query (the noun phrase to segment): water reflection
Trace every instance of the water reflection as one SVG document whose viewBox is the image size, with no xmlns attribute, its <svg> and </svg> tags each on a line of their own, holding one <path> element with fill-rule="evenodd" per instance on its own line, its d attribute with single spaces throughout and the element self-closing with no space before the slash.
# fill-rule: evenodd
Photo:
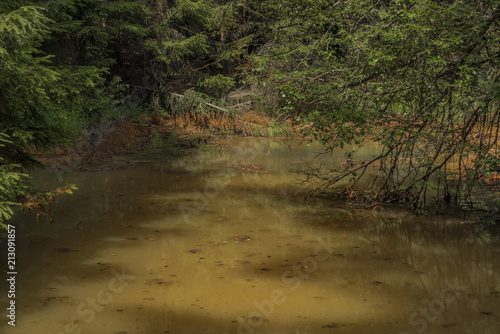
<svg viewBox="0 0 500 334">
<path fill-rule="evenodd" d="M 363 211 L 339 201 L 305 199 L 291 196 L 301 189 L 294 174 L 287 172 L 293 161 L 313 159 L 320 147 L 289 149 L 288 145 L 267 140 L 246 140 L 233 143 L 234 150 L 208 151 L 177 159 L 169 163 L 143 163 L 111 171 L 65 173 L 63 181 L 77 183 L 80 189 L 73 195 L 60 200 L 53 225 L 42 219 L 38 225 L 30 216 L 19 216 L 17 220 L 19 244 L 18 306 L 18 321 L 16 329 L 0 322 L 1 333 L 324 333 L 336 331 L 343 333 L 443 333 L 451 330 L 463 333 L 497 333 L 499 329 L 498 298 L 500 294 L 498 248 L 475 233 L 462 218 L 450 216 L 419 216 L 397 209 Z M 47 189 L 57 186 L 58 179 L 47 170 L 39 173 L 38 178 Z M 270 173 L 252 173 L 233 166 L 243 162 L 261 167 Z M 0 300 L 4 306 L 5 294 L 0 294 Z M 8 291 L 4 281 L 1 290 Z"/>
</svg>

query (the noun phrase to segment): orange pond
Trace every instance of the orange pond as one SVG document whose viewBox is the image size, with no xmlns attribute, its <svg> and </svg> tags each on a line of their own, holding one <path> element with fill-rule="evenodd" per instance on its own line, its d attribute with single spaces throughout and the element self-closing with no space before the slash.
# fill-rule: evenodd
<svg viewBox="0 0 500 334">
<path fill-rule="evenodd" d="M 294 162 L 311 159 L 320 149 L 315 145 L 308 148 L 255 139 L 235 142 L 232 150 L 200 152 L 166 162 L 124 164 L 124 168 L 104 171 L 85 172 L 48 169 L 38 172 L 35 179 L 47 190 L 66 183 L 76 183 L 79 188 L 73 195 L 62 198 L 56 207 L 52 225 L 44 216 L 37 225 L 33 216 L 19 215 L 13 222 L 16 227 L 16 244 L 15 327 L 8 324 L 8 282 L 4 278 L 0 284 L 1 333 L 59 334 L 66 333 L 112 334 L 119 333 L 397 333 L 500 333 L 500 259 L 497 244 L 474 232 L 465 220 L 450 216 L 416 216 L 401 210 L 364 211 L 341 201 L 305 201 L 301 196 L 290 196 L 301 189 L 296 176 L 288 171 Z M 7 232 L 2 232 L 0 243 L 2 270 L 7 273 Z M 319 159 L 342 159 L 325 155 Z"/>
</svg>

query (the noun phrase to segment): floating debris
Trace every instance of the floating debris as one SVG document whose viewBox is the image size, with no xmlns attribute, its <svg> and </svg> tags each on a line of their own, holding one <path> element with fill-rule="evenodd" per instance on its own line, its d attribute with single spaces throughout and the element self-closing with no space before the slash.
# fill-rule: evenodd
<svg viewBox="0 0 500 334">
<path fill-rule="evenodd" d="M 163 285 L 161 284 L 171 285 L 177 283 L 174 281 L 166 281 L 162 279 L 150 279 L 144 284 L 149 285 L 154 284 Z"/>
<path fill-rule="evenodd" d="M 60 248 L 55 249 L 60 252 L 67 252 L 78 251 L 76 250 L 64 247 Z"/>
<path fill-rule="evenodd" d="M 322 328 L 336 328 L 338 327 L 335 323 L 332 323 L 324 325 L 323 324 Z"/>
<path fill-rule="evenodd" d="M 61 296 L 63 297 L 50 297 L 46 299 L 46 301 L 50 301 L 67 302 L 71 302 L 71 299 L 70 298 L 66 296 Z M 46 304 L 47 306 L 47 303 Z"/>
<path fill-rule="evenodd" d="M 232 237 L 232 239 L 238 241 L 238 242 L 241 241 L 246 241 L 251 240 L 251 237 L 247 235 L 236 235 Z"/>
</svg>

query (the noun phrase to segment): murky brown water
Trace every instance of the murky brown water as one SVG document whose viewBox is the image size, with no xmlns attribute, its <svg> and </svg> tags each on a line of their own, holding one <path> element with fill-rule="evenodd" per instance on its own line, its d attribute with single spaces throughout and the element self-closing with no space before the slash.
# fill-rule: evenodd
<svg viewBox="0 0 500 334">
<path fill-rule="evenodd" d="M 232 152 L 210 151 L 176 159 L 169 163 L 142 163 L 111 171 L 87 172 L 58 172 L 61 181 L 77 183 L 80 189 L 73 195 L 60 199 L 53 224 L 42 218 L 38 224 L 29 216 L 20 216 L 15 222 L 17 228 L 16 327 L 8 326 L 5 306 L 0 324 L 0 333 L 270 333 L 500 333 L 500 263 L 497 244 L 486 241 L 471 231 L 462 219 L 447 216 L 419 217 L 399 210 L 361 211 L 342 202 L 305 201 L 289 196 L 300 189 L 294 183 L 296 176 L 287 171 L 293 161 L 312 159 L 315 148 L 289 150 L 286 145 L 265 140 L 239 141 Z M 49 188 L 59 184 L 57 173 L 49 169 L 37 176 Z M 0 286 L 0 304 L 7 305 L 7 285 L 4 279 Z M 250 163 L 275 173 L 251 173 Z M 1 239 L 2 267 L 6 268 L 5 239 Z M 248 170 L 228 167 L 236 164 Z"/>
</svg>

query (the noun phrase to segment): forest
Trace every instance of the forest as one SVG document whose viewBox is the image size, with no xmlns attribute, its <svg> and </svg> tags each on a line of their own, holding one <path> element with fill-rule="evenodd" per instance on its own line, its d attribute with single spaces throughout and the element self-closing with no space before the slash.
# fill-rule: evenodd
<svg viewBox="0 0 500 334">
<path fill-rule="evenodd" d="M 476 207 L 470 193 L 476 186 L 498 177 L 500 166 L 499 146 L 500 98 L 500 2 L 495 0 L 352 0 L 346 1 L 324 0 L 284 1 L 220 0 L 46 0 L 40 1 L 0 0 L 0 224 L 4 227 L 16 206 L 30 207 L 34 200 L 47 204 L 56 196 L 74 190 L 72 184 L 55 192 L 39 193 L 30 181 L 30 171 L 40 165 L 35 154 L 76 143 L 79 138 L 90 138 L 97 130 L 124 119 L 143 120 L 189 118 L 203 126 L 207 119 L 218 118 L 231 125 L 248 112 L 264 115 L 276 123 L 293 123 L 294 135 L 323 144 L 328 151 L 349 147 L 342 163 L 332 167 L 313 165 L 301 167 L 297 172 L 317 181 L 319 193 L 341 186 L 343 196 L 366 199 L 371 204 L 398 202 L 412 209 L 421 209 L 430 205 Z M 369 159 L 358 159 L 355 152 L 368 143 L 377 143 L 381 149 Z M 378 174 L 369 185 L 359 183 L 366 171 L 375 168 Z M 498 199 L 486 208 L 491 212 L 499 212 Z M 227 125 L 224 130 L 237 128 Z"/>
</svg>

